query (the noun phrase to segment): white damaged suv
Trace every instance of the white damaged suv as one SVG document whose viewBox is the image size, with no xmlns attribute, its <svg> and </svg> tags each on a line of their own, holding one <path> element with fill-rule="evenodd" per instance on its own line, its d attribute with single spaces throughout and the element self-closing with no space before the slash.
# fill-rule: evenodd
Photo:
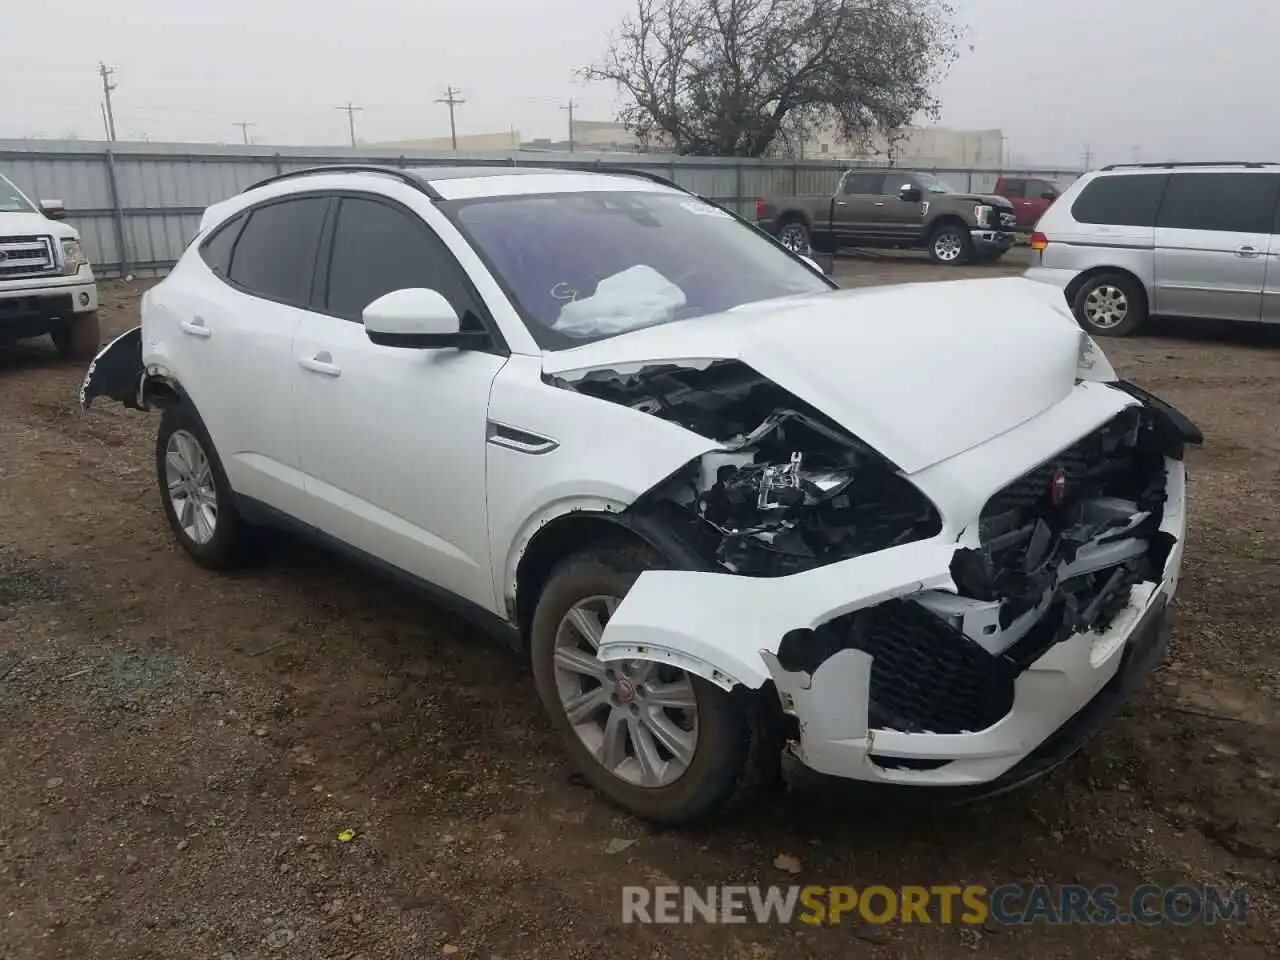
<svg viewBox="0 0 1280 960">
<path fill-rule="evenodd" d="M 67 213 L 60 201 L 48 200 L 35 204 L 7 178 L 0 174 L 0 342 L 49 335 L 61 356 L 74 359 L 90 360 L 99 349 L 98 302 L 96 282 L 76 229 L 61 221 Z"/>
<path fill-rule="evenodd" d="M 219 568 L 237 561 L 255 530 L 277 526 L 307 534 L 448 599 L 530 655 L 537 690 L 572 760 L 607 798 L 652 821 L 681 824 L 723 813 L 780 770 L 894 785 L 995 793 L 1042 774 L 1081 745 L 1164 653 L 1186 529 L 1184 446 L 1202 438 L 1185 416 L 1117 376 L 1053 290 L 1017 277 L 841 291 L 816 266 L 719 207 L 644 174 L 469 167 L 401 170 L 347 166 L 285 174 L 210 208 L 175 270 L 143 298 L 141 324 L 103 350 L 85 376 L 81 405 L 102 396 L 161 413 L 155 455 L 162 503 L 178 541 L 197 562 Z"/>
</svg>

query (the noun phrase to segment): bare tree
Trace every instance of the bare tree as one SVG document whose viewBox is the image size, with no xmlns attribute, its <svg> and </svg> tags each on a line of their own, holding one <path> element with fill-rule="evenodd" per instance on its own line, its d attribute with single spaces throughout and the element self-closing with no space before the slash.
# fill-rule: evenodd
<svg viewBox="0 0 1280 960">
<path fill-rule="evenodd" d="M 618 118 L 644 143 L 661 141 L 678 152 L 690 154 L 760 156 L 781 138 L 792 139 L 791 125 L 833 125 L 846 140 L 859 141 L 871 130 L 895 130 L 920 114 L 936 116 L 938 105 L 931 91 L 953 61 L 957 34 L 948 0 L 639 0 L 636 14 L 624 21 L 601 60 L 581 71 L 585 79 L 612 81 L 629 100 Z"/>
</svg>

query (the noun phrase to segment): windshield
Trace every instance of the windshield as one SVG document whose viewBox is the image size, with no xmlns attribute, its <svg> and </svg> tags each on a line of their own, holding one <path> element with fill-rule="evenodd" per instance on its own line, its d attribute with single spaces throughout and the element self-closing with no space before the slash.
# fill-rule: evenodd
<svg viewBox="0 0 1280 960">
<path fill-rule="evenodd" d="M 918 182 L 921 188 L 925 191 L 932 194 L 951 194 L 956 192 L 952 187 L 931 174 L 924 173 L 914 174 L 914 179 Z"/>
<path fill-rule="evenodd" d="M 691 196 L 656 192 L 618 191 L 489 198 L 451 204 L 453 219 L 499 279 L 543 349 L 562 349 L 647 326 L 724 311 L 746 303 L 787 296 L 829 291 L 832 287 L 825 279 L 719 208 Z"/>
<path fill-rule="evenodd" d="M 34 209 L 30 203 L 16 187 L 2 175 L 0 175 L 0 212 L 33 212 Z"/>
</svg>

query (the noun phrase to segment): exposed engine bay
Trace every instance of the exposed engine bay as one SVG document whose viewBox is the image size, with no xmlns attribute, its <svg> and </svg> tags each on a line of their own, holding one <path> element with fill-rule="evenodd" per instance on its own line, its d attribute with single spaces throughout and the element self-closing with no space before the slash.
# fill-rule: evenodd
<svg viewBox="0 0 1280 960">
<path fill-rule="evenodd" d="M 886 459 L 807 404 L 738 361 L 718 361 L 700 369 L 674 365 L 651 365 L 632 375 L 608 370 L 594 371 L 573 382 L 553 380 L 556 385 L 666 419 L 723 444 L 652 490 L 645 499 L 680 505 L 691 517 L 685 533 L 724 570 L 750 576 L 781 576 L 938 534 L 942 520 L 929 500 Z"/>
</svg>

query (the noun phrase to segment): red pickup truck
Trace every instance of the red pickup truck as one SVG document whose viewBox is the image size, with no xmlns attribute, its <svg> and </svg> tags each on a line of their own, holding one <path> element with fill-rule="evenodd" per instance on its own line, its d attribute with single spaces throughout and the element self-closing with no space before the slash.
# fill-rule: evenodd
<svg viewBox="0 0 1280 960">
<path fill-rule="evenodd" d="M 1019 231 L 1028 232 L 1032 230 L 1036 223 L 1061 192 L 1058 185 L 1048 180 L 1026 177 L 1009 177 L 1001 176 L 995 188 L 994 193 L 1007 199 L 1013 204 L 1016 217 L 1016 227 Z"/>
</svg>

